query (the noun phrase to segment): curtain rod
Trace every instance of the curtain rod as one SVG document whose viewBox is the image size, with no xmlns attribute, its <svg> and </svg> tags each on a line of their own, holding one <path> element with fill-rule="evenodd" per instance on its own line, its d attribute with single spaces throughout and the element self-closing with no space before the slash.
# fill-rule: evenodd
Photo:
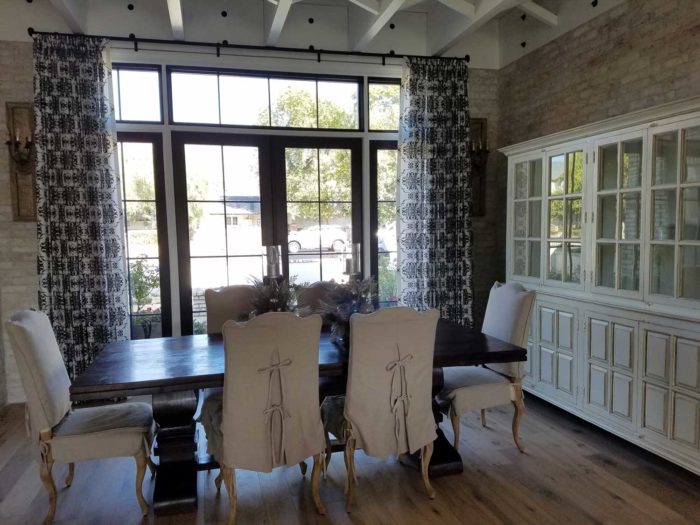
<svg viewBox="0 0 700 525">
<path fill-rule="evenodd" d="M 218 57 L 221 49 L 242 49 L 249 50 L 315 54 L 318 62 L 321 62 L 321 55 L 357 56 L 371 58 L 381 58 L 384 66 L 387 58 L 426 58 L 451 61 L 460 60 L 470 61 L 470 54 L 463 57 L 437 57 L 425 55 L 397 54 L 393 52 L 384 53 L 315 49 L 312 45 L 307 48 L 279 47 L 229 43 L 225 40 L 221 43 L 193 41 L 186 41 L 137 37 L 132 33 L 129 37 L 117 36 L 95 35 L 37 31 L 30 27 L 26 30 L 30 37 L 40 35 L 81 36 L 95 38 L 101 38 L 114 41 L 132 42 L 136 52 L 140 43 L 177 45 L 214 48 Z"/>
</svg>

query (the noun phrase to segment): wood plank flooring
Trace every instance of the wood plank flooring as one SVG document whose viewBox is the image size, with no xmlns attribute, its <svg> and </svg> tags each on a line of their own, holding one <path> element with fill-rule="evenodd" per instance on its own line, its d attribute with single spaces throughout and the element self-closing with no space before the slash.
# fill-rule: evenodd
<svg viewBox="0 0 700 525">
<path fill-rule="evenodd" d="M 298 468 L 278 469 L 271 474 L 237 471 L 238 501 L 238 524 L 441 524 L 533 524 L 624 523 L 700 524 L 700 478 L 537 399 L 528 396 L 527 411 L 520 430 L 527 452 L 521 455 L 512 442 L 510 430 L 511 407 L 487 411 L 488 428 L 480 427 L 478 412 L 462 418 L 460 450 L 465 466 L 464 474 L 432 480 L 438 495 L 434 501 L 427 500 L 419 473 L 394 461 L 385 462 L 357 453 L 358 493 L 352 514 L 345 513 L 343 493 L 345 470 L 341 454 L 334 454 L 327 481 L 321 483 L 321 495 L 328 511 L 325 517 L 316 516 L 310 494 L 309 474 L 303 479 Z M 199 473 L 200 504 L 196 513 L 156 518 L 151 514 L 142 521 L 134 494 L 135 465 L 131 458 L 119 459 L 78 463 L 72 488 L 60 488 L 55 524 L 147 524 L 170 525 L 225 523 L 229 503 L 224 489 L 217 495 L 213 481 L 218 471 Z M 41 484 L 33 451 L 24 434 L 24 406 L 14 405 L 0 409 L 0 525 L 42 523 L 48 499 Z M 61 487 L 68 468 L 58 464 L 54 470 L 57 487 Z M 148 475 L 143 489 L 148 502 L 152 499 L 153 484 Z M 452 438 L 448 423 L 442 423 L 447 435 Z"/>
</svg>

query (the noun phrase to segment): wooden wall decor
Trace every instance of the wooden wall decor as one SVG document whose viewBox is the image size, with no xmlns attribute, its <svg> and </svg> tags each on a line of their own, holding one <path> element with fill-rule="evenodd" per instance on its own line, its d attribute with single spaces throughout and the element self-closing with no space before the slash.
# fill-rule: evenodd
<svg viewBox="0 0 700 525">
<path fill-rule="evenodd" d="M 6 102 L 7 127 L 10 139 L 6 142 L 9 154 L 10 189 L 12 195 L 13 221 L 36 221 L 35 176 L 35 147 L 33 141 L 34 121 L 33 104 L 29 102 Z"/>
<path fill-rule="evenodd" d="M 489 151 L 487 141 L 487 119 L 483 118 L 470 118 L 470 133 L 471 141 L 470 148 L 471 152 L 472 174 L 472 193 L 473 197 L 472 206 L 472 216 L 485 216 L 486 181 L 486 169 Z"/>
</svg>

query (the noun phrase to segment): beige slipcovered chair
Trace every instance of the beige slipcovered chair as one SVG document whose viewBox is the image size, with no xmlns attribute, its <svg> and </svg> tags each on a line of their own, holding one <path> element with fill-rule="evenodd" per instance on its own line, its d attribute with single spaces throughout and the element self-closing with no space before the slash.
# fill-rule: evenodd
<svg viewBox="0 0 700 525">
<path fill-rule="evenodd" d="M 458 445 L 461 416 L 468 411 L 480 410 L 482 426 L 486 426 L 485 409 L 512 403 L 515 409 L 512 427 L 514 441 L 521 453 L 525 450 L 519 437 L 519 425 L 524 409 L 521 381 L 524 374 L 524 366 L 522 362 L 513 363 L 489 364 L 483 367 L 453 367 L 444 369 L 444 387 L 438 396 L 444 411 L 450 417 L 453 428 L 455 449 Z M 483 333 L 522 347 L 526 347 L 535 292 L 527 290 L 517 283 L 502 284 L 497 281 L 491 289 L 482 329 Z"/>
<path fill-rule="evenodd" d="M 322 404 L 322 414 L 325 430 L 345 442 L 345 461 L 347 468 L 346 509 L 350 513 L 356 481 L 354 454 L 356 448 L 362 449 L 370 456 L 385 458 L 392 454 L 397 456 L 421 450 L 421 474 L 430 499 L 436 495 L 428 479 L 428 468 L 436 435 L 436 425 L 432 409 L 432 380 L 434 345 L 439 312 L 435 310 L 420 312 L 404 307 L 382 309 L 370 314 L 354 314 L 350 320 L 350 348 L 346 396 L 327 397 Z"/>
<path fill-rule="evenodd" d="M 246 285 L 234 285 L 215 289 L 206 289 L 204 293 L 205 302 L 207 313 L 207 334 L 221 334 L 223 324 L 229 320 L 239 321 L 243 320 L 247 320 L 248 316 L 253 309 L 252 301 L 254 296 L 254 291 L 252 286 Z"/>
<path fill-rule="evenodd" d="M 57 494 L 52 474 L 53 462 L 68 463 L 69 473 L 65 481 L 67 487 L 71 485 L 74 473 L 74 463 L 80 461 L 126 456 L 135 457 L 137 467 L 136 478 L 136 495 L 143 514 L 147 514 L 149 508 L 142 495 L 142 485 L 149 456 L 154 428 L 151 406 L 145 403 L 127 403 L 72 410 L 69 394 L 70 381 L 48 317 L 42 313 L 29 310 L 17 312 L 6 325 L 14 351 L 26 397 L 28 431 L 31 442 L 36 448 L 40 469 L 40 476 L 49 496 L 49 508 L 44 523 L 49 525 L 53 520 L 56 508 Z"/>
<path fill-rule="evenodd" d="M 301 318 L 291 313 L 271 312 L 256 317 L 246 323 L 226 322 L 223 327 L 225 354 L 225 366 L 223 398 L 210 397 L 205 400 L 200 419 L 207 433 L 209 453 L 214 456 L 221 466 L 221 477 L 216 480 L 218 490 L 222 478 L 228 490 L 230 501 L 229 524 L 234 523 L 236 512 L 235 468 L 269 473 L 274 467 L 298 464 L 313 455 L 312 494 L 317 511 L 324 515 L 325 510 L 319 496 L 319 479 L 325 442 L 318 401 L 318 358 L 321 323 L 321 317 L 317 315 Z"/>
</svg>

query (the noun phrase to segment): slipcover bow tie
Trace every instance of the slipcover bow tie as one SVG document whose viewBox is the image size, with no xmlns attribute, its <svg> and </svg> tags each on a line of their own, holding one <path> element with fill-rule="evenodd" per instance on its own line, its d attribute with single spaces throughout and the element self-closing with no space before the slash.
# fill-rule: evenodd
<svg viewBox="0 0 700 525">
<path fill-rule="evenodd" d="M 277 348 L 271 357 L 271 361 L 277 361 L 266 367 L 258 369 L 258 373 L 268 373 L 268 388 L 267 407 L 263 412 L 268 427 L 270 448 L 272 457 L 272 463 L 273 467 L 278 465 L 283 458 L 285 449 L 285 419 L 290 416 L 284 405 L 284 400 L 285 386 L 283 373 L 284 369 L 292 364 L 292 359 L 286 359 L 280 362 L 279 353 Z M 274 422 L 276 413 L 279 417 L 281 433 L 278 446 L 275 446 L 274 429 Z M 275 381 L 279 387 L 279 403 L 273 403 L 273 392 Z"/>
<path fill-rule="evenodd" d="M 400 350 L 397 344 L 397 351 L 399 358 L 388 363 L 384 369 L 388 372 L 392 372 L 391 380 L 390 399 L 390 404 L 391 410 L 394 416 L 394 434 L 396 442 L 397 456 L 400 452 L 400 436 L 402 423 L 404 427 L 408 446 L 408 427 L 407 420 L 410 407 L 410 396 L 408 392 L 408 387 L 405 367 L 408 361 L 414 359 L 412 354 L 401 357 Z M 398 383 L 399 393 L 395 392 L 396 377 L 398 372 L 399 378 Z"/>
</svg>

